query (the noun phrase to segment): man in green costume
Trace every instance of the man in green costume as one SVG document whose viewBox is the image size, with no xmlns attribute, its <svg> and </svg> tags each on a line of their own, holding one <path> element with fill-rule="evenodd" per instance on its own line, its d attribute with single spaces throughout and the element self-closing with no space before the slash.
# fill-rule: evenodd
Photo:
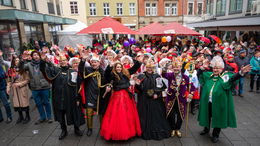
<svg viewBox="0 0 260 146">
<path fill-rule="evenodd" d="M 222 57 L 217 56 L 212 59 L 211 64 L 212 69 L 213 67 L 213 72 L 203 72 L 200 78 L 200 83 L 202 88 L 199 113 L 198 117 L 199 125 L 205 127 L 203 131 L 199 134 L 202 135 L 208 134 L 210 130 L 210 125 L 213 129 L 211 141 L 214 143 L 218 142 L 218 139 L 221 128 L 225 128 L 230 127 L 235 128 L 237 127 L 236 122 L 236 118 L 234 108 L 234 104 L 232 94 L 232 90 L 235 86 L 235 81 L 241 77 L 246 73 L 250 71 L 251 67 L 250 65 L 241 68 L 238 74 L 233 74 L 229 72 L 224 72 L 224 63 Z"/>
</svg>

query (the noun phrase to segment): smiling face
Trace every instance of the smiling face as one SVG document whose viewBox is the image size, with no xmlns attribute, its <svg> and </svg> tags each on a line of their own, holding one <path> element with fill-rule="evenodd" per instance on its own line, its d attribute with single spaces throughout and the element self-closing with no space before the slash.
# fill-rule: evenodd
<svg viewBox="0 0 260 146">
<path fill-rule="evenodd" d="M 79 63 L 78 61 L 74 61 L 72 64 L 72 68 L 76 70 L 78 69 Z"/>
<path fill-rule="evenodd" d="M 124 67 L 120 64 L 116 64 L 115 69 L 117 73 L 121 73 L 123 68 Z"/>
<path fill-rule="evenodd" d="M 152 74 L 153 72 L 153 67 L 146 67 L 146 69 L 147 73 Z"/>
<path fill-rule="evenodd" d="M 213 68 L 213 73 L 214 75 L 218 75 L 222 73 L 223 72 L 223 68 L 216 66 L 214 67 Z"/>
<path fill-rule="evenodd" d="M 36 61 L 40 61 L 40 57 L 38 53 L 35 52 L 34 54 L 33 52 L 32 59 Z"/>
<path fill-rule="evenodd" d="M 179 74 L 181 71 L 182 65 L 180 64 L 173 66 L 173 70 L 174 74 Z"/>
<path fill-rule="evenodd" d="M 96 70 L 97 69 L 99 68 L 100 62 L 96 60 L 91 60 L 90 63 L 92 68 Z"/>
<path fill-rule="evenodd" d="M 20 60 L 21 59 L 17 58 L 15 60 L 15 66 L 18 66 Z"/>
<path fill-rule="evenodd" d="M 59 62 L 61 67 L 63 67 L 67 66 L 68 61 L 67 60 L 65 57 L 61 57 L 61 58 Z"/>
</svg>

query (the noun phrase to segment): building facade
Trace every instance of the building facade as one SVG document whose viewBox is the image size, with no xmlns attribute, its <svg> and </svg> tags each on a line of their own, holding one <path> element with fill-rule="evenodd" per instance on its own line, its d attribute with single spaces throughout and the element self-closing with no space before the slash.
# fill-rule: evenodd
<svg viewBox="0 0 260 146">
<path fill-rule="evenodd" d="M 62 17 L 62 10 L 60 6 L 62 0 L 0 0 L 0 49 L 8 52 L 8 48 L 13 48 L 17 50 L 25 43 L 33 42 L 33 40 L 40 40 L 44 41 L 57 43 L 57 31 L 62 29 L 62 25 L 67 24 L 74 24 L 77 20 Z"/>
<path fill-rule="evenodd" d="M 86 8 L 87 20 L 87 24 L 90 25 L 96 22 L 102 18 L 106 16 L 109 16 L 115 19 L 120 22 L 124 25 L 134 30 L 136 30 L 139 28 L 138 23 L 138 4 L 137 0 L 110 0 L 86 0 Z"/>
<path fill-rule="evenodd" d="M 75 19 L 84 23 L 87 25 L 87 16 L 86 1 L 84 0 L 64 0 L 60 1 L 62 9 L 63 10 L 62 13 L 63 16 L 66 17 L 70 18 Z"/>
<path fill-rule="evenodd" d="M 211 34 L 215 34 L 221 37 L 225 40 L 237 40 L 242 38 L 240 37 L 247 35 L 249 39 L 253 36 L 256 41 L 260 39 L 260 0 L 206 0 L 206 15 L 204 15 L 204 20 L 200 22 L 192 23 L 188 24 L 188 26 L 196 28 L 198 30 L 204 30 L 206 35 Z"/>
<path fill-rule="evenodd" d="M 191 22 L 200 21 L 205 12 L 205 0 L 138 0 L 139 6 L 139 24 L 141 27 L 154 22 L 158 22 L 163 24 L 167 24 L 174 21 L 177 22 L 184 24 Z"/>
</svg>

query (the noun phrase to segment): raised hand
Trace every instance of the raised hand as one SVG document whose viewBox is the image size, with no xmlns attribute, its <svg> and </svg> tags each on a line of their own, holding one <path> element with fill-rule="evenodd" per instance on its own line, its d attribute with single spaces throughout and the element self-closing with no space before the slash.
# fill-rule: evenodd
<svg viewBox="0 0 260 146">
<path fill-rule="evenodd" d="M 250 64 L 249 65 L 243 66 L 240 71 L 241 71 L 242 74 L 244 74 L 251 71 L 251 67 L 252 68 Z"/>
</svg>

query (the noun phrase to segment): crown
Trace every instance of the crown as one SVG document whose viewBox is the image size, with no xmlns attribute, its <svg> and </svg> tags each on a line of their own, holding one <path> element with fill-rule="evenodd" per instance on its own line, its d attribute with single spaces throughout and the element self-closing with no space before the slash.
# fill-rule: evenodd
<svg viewBox="0 0 260 146">
<path fill-rule="evenodd" d="M 100 61 L 100 59 L 99 55 L 95 54 L 93 54 L 90 60 L 91 61 Z"/>
<path fill-rule="evenodd" d="M 174 67 L 178 66 L 182 66 L 183 62 L 183 58 L 180 56 L 176 57 L 178 58 L 173 58 L 173 62 L 172 63 Z"/>
</svg>

